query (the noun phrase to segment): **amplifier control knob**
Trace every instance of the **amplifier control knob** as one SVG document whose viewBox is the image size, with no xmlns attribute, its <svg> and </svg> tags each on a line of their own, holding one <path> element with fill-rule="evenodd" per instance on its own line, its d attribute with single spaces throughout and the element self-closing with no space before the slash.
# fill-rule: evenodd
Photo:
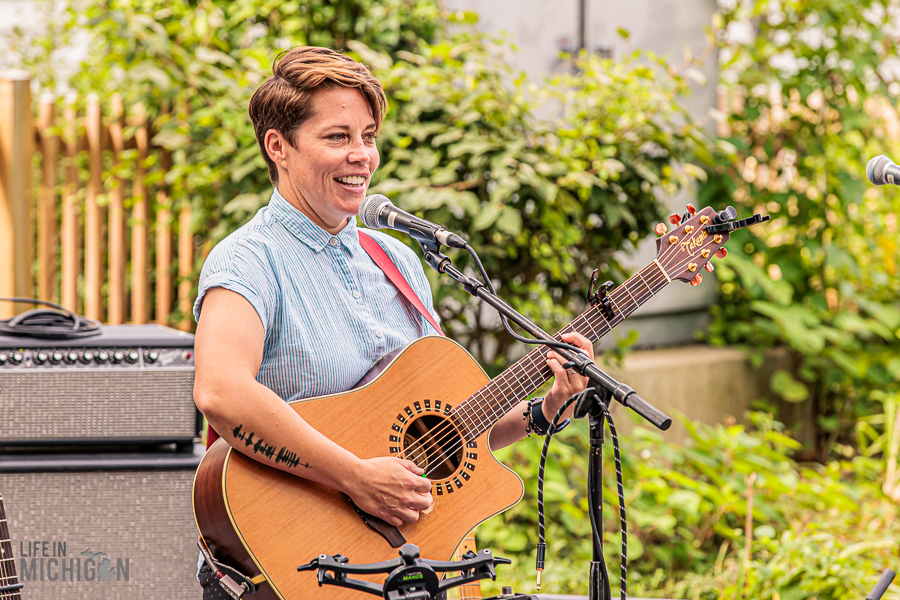
<svg viewBox="0 0 900 600">
<path fill-rule="evenodd" d="M 9 358 L 7 354 L 2 352 L 0 352 L 0 365 L 2 365 L 6 364 Z"/>
<path fill-rule="evenodd" d="M 126 354 L 125 359 L 129 364 L 133 364 L 136 363 L 139 357 L 138 353 L 133 350 L 131 350 Z"/>
<path fill-rule="evenodd" d="M 152 350 L 151 350 L 147 352 L 146 357 L 146 361 L 149 363 L 153 363 L 157 362 L 159 358 L 159 354 L 158 351 Z"/>
<path fill-rule="evenodd" d="M 40 352 L 33 354 L 32 358 L 35 364 L 41 365 L 47 362 L 49 358 L 48 354 L 44 352 Z"/>
<path fill-rule="evenodd" d="M 104 364 L 110 359 L 109 355 L 106 351 L 102 350 L 97 353 L 96 358 L 96 362 L 100 364 Z"/>
<path fill-rule="evenodd" d="M 57 351 L 55 351 L 50 354 L 50 358 L 49 359 L 52 364 L 58 364 L 63 360 L 63 356 L 61 352 Z"/>
<path fill-rule="evenodd" d="M 116 364 L 117 364 L 121 363 L 124 359 L 124 355 L 120 350 L 119 352 L 118 350 L 113 352 L 112 357 L 112 362 Z"/>
<path fill-rule="evenodd" d="M 15 365 L 21 364 L 24 359 L 24 355 L 22 353 L 16 352 L 14 353 L 13 353 L 10 359 L 10 362 Z"/>
<path fill-rule="evenodd" d="M 64 359 L 67 364 L 75 364 L 78 359 L 78 357 L 77 353 L 73 351 L 69 351 L 69 352 L 65 354 Z"/>
<path fill-rule="evenodd" d="M 80 361 L 84 364 L 89 364 L 94 361 L 94 356 L 92 352 L 88 351 L 86 351 L 80 355 Z"/>
</svg>

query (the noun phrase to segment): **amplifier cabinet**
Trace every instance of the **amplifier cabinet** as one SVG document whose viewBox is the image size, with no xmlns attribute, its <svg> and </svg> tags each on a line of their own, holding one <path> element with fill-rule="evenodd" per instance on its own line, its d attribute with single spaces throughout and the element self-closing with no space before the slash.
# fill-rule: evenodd
<svg viewBox="0 0 900 600">
<path fill-rule="evenodd" d="M 158 325 L 104 326 L 101 335 L 73 340 L 48 340 L 0 335 L 0 446 L 151 445 L 175 443 L 188 448 L 199 435 L 201 419 L 193 401 L 194 364 L 192 335 Z"/>
<path fill-rule="evenodd" d="M 190 453 L 169 452 L 122 455 L 0 456 L 0 489 L 3 495 L 16 570 L 23 586 L 22 599 L 85 600 L 193 600 L 200 597 L 201 589 L 196 579 L 197 561 L 197 532 L 191 507 L 192 480 L 200 458 Z"/>
</svg>

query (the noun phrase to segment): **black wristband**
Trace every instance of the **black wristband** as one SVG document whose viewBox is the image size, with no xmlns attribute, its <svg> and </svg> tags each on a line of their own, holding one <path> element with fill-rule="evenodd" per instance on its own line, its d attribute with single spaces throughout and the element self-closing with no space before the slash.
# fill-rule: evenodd
<svg viewBox="0 0 900 600">
<path fill-rule="evenodd" d="M 539 397 L 529 401 L 529 428 L 539 435 L 546 435 L 550 428 L 551 423 L 545 417 L 542 409 L 543 397 Z M 558 425 L 554 431 L 554 434 L 562 430 L 570 423 L 570 419 L 566 419 Z"/>
</svg>

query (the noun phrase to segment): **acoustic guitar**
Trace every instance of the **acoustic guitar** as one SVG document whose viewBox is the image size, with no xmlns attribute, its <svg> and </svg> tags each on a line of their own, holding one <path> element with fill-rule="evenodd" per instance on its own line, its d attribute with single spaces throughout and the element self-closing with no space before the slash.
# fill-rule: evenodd
<svg viewBox="0 0 900 600">
<path fill-rule="evenodd" d="M 20 591 L 23 586 L 18 580 L 10 535 L 9 533 L 8 522 L 4 507 L 2 493 L 0 493 L 0 599 L 21 600 L 21 593 Z"/>
<path fill-rule="evenodd" d="M 425 558 L 448 560 L 464 536 L 478 524 L 515 504 L 523 495 L 522 479 L 492 456 L 488 440 L 490 429 L 498 419 L 553 376 L 545 361 L 546 348 L 538 346 L 491 381 L 467 351 L 451 339 L 425 336 L 403 349 L 381 373 L 364 385 L 344 393 L 292 402 L 291 407 L 322 434 L 362 458 L 398 455 L 420 464 L 433 484 L 434 507 L 414 522 L 397 528 L 358 511 L 348 497 L 323 485 L 269 467 L 235 451 L 221 438 L 209 448 L 197 471 L 193 490 L 194 512 L 198 528 L 216 559 L 241 570 L 259 586 L 253 600 L 329 598 L 353 600 L 360 593 L 333 586 L 319 588 L 315 576 L 295 570 L 320 554 L 342 554 L 358 565 L 396 558 L 400 544 L 415 543 Z M 612 290 L 556 335 L 576 330 L 594 343 L 675 279 L 699 284 L 701 269 L 711 270 L 710 257 L 723 254 L 729 231 L 709 233 L 707 227 L 734 219 L 734 209 L 718 213 L 706 206 L 657 240 L 657 258 Z"/>
</svg>

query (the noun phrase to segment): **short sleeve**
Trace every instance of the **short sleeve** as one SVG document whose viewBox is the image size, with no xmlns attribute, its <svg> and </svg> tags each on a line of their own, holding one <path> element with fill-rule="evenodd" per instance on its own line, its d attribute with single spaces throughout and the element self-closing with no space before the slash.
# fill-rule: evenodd
<svg viewBox="0 0 900 600">
<path fill-rule="evenodd" d="M 251 304 L 257 313 L 267 332 L 274 318 L 278 295 L 277 282 L 268 249 L 258 244 L 243 240 L 233 241 L 226 238 L 215 247 L 208 257 L 201 272 L 198 289 L 198 295 L 193 308 L 194 318 L 199 321 L 203 302 L 207 292 L 214 287 L 222 287 L 242 296 Z"/>
</svg>

